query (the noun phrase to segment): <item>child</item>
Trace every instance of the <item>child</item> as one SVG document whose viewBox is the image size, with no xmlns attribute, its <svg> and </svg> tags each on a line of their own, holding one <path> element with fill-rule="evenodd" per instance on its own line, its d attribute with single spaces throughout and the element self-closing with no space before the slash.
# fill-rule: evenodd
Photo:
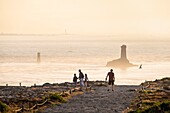
<svg viewBox="0 0 170 113">
<path fill-rule="evenodd" d="M 84 84 L 85 82 L 86 89 L 87 91 L 87 85 L 88 87 L 87 81 L 89 81 L 86 73 L 85 75 L 85 79 Z"/>
</svg>

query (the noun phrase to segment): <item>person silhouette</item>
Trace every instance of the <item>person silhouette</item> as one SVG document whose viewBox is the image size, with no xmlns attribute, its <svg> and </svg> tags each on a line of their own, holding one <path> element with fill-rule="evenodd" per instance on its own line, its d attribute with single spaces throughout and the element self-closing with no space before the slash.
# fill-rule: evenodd
<svg viewBox="0 0 170 113">
<path fill-rule="evenodd" d="M 87 84 L 88 86 L 87 81 L 89 81 L 88 76 L 87 78 L 87 74 L 85 74 L 85 78 L 84 83 L 86 87 L 86 91 L 87 89 Z"/>
<path fill-rule="evenodd" d="M 110 88 L 109 88 L 111 84 L 112 86 L 112 91 L 114 91 L 114 87 L 115 77 L 113 71 L 113 69 L 111 69 L 110 72 L 109 71 L 105 79 L 107 82 L 107 77 L 109 77 L 108 88 L 108 92 Z"/>
<path fill-rule="evenodd" d="M 73 81 L 76 88 L 77 84 L 77 79 L 78 79 L 75 73 L 73 79 Z"/>
<path fill-rule="evenodd" d="M 84 85 L 84 80 L 83 82 L 84 76 L 84 75 L 81 71 L 81 69 L 79 69 L 79 75 L 80 85 L 80 89 L 81 91 Z"/>
</svg>

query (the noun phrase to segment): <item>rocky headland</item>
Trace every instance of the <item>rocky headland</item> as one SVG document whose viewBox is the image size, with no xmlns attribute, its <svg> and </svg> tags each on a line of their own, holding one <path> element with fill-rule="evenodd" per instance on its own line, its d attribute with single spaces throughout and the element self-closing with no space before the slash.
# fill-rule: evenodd
<svg viewBox="0 0 170 113">
<path fill-rule="evenodd" d="M 41 109 L 54 104 L 57 104 L 65 102 L 69 98 L 74 94 L 71 93 L 75 92 L 74 95 L 78 94 L 77 91 L 79 90 L 78 87 L 76 88 L 73 87 L 72 83 L 69 83 L 65 82 L 67 83 L 55 84 L 45 83 L 45 84 L 37 86 L 26 87 L 24 86 L 0 86 L 0 112 L 4 112 L 11 113 L 16 112 L 14 113 L 21 112 L 26 112 L 30 113 L 35 111 L 39 111 Z M 80 94 L 82 93 L 78 93 Z"/>
<path fill-rule="evenodd" d="M 129 108 L 125 110 L 125 112 L 123 113 L 170 113 L 170 78 L 166 77 L 168 78 L 159 79 L 161 80 L 156 79 L 155 81 L 145 81 L 145 82 L 141 84 L 141 87 L 137 94 L 137 95 L 132 102 Z"/>
<path fill-rule="evenodd" d="M 126 45 L 122 45 L 121 48 L 121 57 L 118 59 L 113 60 L 108 62 L 106 66 L 109 67 L 122 68 L 126 68 L 136 66 L 138 65 L 135 65 L 129 62 L 129 60 L 127 58 L 126 52 L 126 48 L 127 46 Z"/>
<path fill-rule="evenodd" d="M 99 113 L 145 113 L 151 112 L 149 113 L 169 113 L 170 105 L 170 78 L 163 78 L 163 79 L 152 81 L 147 81 L 139 85 L 115 85 L 115 91 L 107 91 L 108 87 L 106 81 L 89 81 L 87 89 L 85 87 L 82 92 L 77 85 L 76 89 L 73 84 L 68 82 L 60 84 L 51 84 L 47 83 L 41 86 L 34 86 L 30 87 L 20 86 L 0 86 L 0 111 L 3 113 L 30 113 L 34 112 L 45 113 Z"/>
</svg>

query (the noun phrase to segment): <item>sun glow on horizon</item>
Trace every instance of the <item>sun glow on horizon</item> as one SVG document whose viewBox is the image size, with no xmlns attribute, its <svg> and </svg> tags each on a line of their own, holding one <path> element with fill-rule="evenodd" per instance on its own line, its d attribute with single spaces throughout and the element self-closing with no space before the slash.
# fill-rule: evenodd
<svg viewBox="0 0 170 113">
<path fill-rule="evenodd" d="M 170 1 L 168 0 L 118 0 L 120 1 L 114 0 L 62 0 L 17 0 L 0 0 L 0 32 L 4 33 L 39 34 L 57 34 L 64 33 L 66 28 L 68 33 L 75 34 L 100 34 L 107 35 L 105 34 L 111 35 L 120 34 L 151 35 L 159 37 L 168 37 L 170 34 Z"/>
</svg>

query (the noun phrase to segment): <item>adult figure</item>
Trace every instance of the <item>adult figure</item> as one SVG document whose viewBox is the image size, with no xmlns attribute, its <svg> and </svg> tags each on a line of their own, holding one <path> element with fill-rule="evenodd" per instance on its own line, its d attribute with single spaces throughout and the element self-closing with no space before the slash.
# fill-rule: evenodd
<svg viewBox="0 0 170 113">
<path fill-rule="evenodd" d="M 107 77 L 109 77 L 108 88 L 108 92 L 110 88 L 109 88 L 112 84 L 112 91 L 114 91 L 114 87 L 115 77 L 113 71 L 113 69 L 111 69 L 109 73 L 108 71 L 108 73 L 105 80 L 107 81 Z"/>
<path fill-rule="evenodd" d="M 73 79 L 73 81 L 76 88 L 77 84 L 77 79 L 78 79 L 75 73 Z"/>
<path fill-rule="evenodd" d="M 81 69 L 79 69 L 79 75 L 80 85 L 81 91 L 84 85 L 84 80 L 83 82 L 84 76 L 84 75 L 81 71 Z"/>
</svg>

